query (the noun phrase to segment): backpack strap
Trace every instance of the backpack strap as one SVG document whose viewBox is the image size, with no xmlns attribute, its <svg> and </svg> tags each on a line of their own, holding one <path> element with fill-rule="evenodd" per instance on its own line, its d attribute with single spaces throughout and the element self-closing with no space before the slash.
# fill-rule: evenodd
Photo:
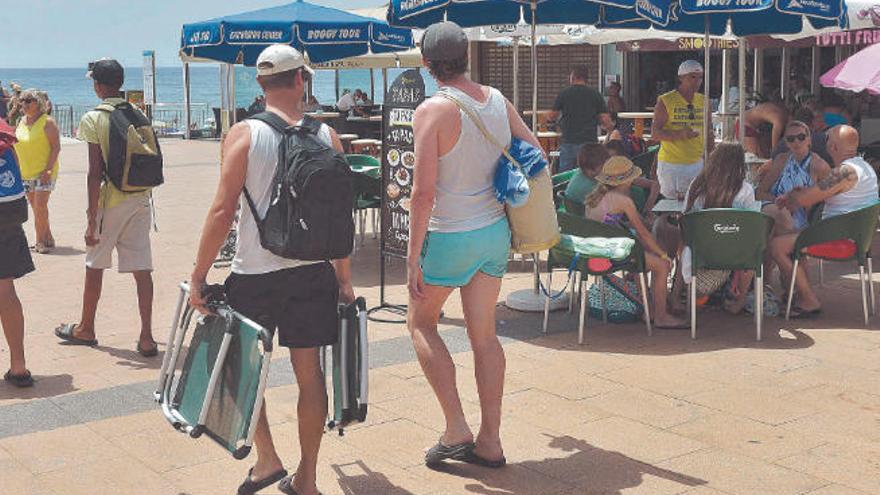
<svg viewBox="0 0 880 495">
<path fill-rule="evenodd" d="M 301 124 L 297 126 L 289 124 L 286 120 L 273 112 L 268 111 L 264 111 L 248 118 L 248 120 L 257 120 L 265 123 L 280 133 L 284 134 L 293 129 L 302 129 L 312 134 L 317 134 L 321 127 L 321 122 L 308 115 L 304 115 Z"/>
<path fill-rule="evenodd" d="M 126 102 L 121 102 L 117 104 L 102 103 L 96 106 L 95 110 L 111 113 L 118 108 L 122 108 L 131 107 L 130 103 Z"/>
</svg>

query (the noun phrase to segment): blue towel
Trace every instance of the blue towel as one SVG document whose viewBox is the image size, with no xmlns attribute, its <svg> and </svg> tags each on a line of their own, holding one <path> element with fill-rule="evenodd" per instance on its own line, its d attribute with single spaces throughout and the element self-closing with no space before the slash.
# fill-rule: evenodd
<svg viewBox="0 0 880 495">
<path fill-rule="evenodd" d="M 533 177 L 547 166 L 547 162 L 541 150 L 527 142 L 513 137 L 508 152 L 522 166 L 522 173 L 504 154 L 500 157 L 493 182 L 496 192 L 496 198 L 500 203 L 515 207 L 524 205 L 527 201 L 529 193 L 528 178 Z"/>
</svg>

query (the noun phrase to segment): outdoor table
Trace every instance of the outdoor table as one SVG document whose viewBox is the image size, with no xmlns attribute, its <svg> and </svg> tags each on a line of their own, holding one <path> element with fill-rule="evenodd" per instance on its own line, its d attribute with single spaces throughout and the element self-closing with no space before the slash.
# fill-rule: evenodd
<svg viewBox="0 0 880 495">
<path fill-rule="evenodd" d="M 558 150 L 559 139 L 562 133 L 557 132 L 547 131 L 537 132 L 538 141 L 547 153 Z"/>
<path fill-rule="evenodd" d="M 630 119 L 635 121 L 634 135 L 640 138 L 643 136 L 645 128 L 645 121 L 653 118 L 653 113 L 649 112 L 621 112 L 617 114 L 618 119 Z"/>
<path fill-rule="evenodd" d="M 376 115 L 367 117 L 359 116 L 349 116 L 346 121 L 353 122 L 358 122 L 365 123 L 369 122 L 371 123 L 382 122 L 383 117 L 380 115 Z"/>
<path fill-rule="evenodd" d="M 377 157 L 380 155 L 381 147 L 381 141 L 374 139 L 357 139 L 351 141 L 351 149 L 353 154 L 365 154 Z"/>
<path fill-rule="evenodd" d="M 306 114 L 318 120 L 323 120 L 332 119 L 340 117 L 340 112 L 311 112 Z"/>
<path fill-rule="evenodd" d="M 538 110 L 537 112 L 539 129 L 543 128 L 546 129 L 549 119 L 550 114 L 554 112 L 553 110 Z M 524 116 L 528 117 L 532 116 L 534 112 L 530 110 L 523 111 Z"/>
<path fill-rule="evenodd" d="M 356 134 L 349 133 L 345 134 L 339 134 L 338 136 L 343 146 L 343 148 L 346 153 L 350 153 L 351 145 L 351 141 L 358 139 L 360 137 Z"/>
</svg>

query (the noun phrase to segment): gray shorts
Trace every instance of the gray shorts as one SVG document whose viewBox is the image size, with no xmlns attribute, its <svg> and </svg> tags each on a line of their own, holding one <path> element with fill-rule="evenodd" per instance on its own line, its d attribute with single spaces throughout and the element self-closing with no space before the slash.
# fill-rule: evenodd
<svg viewBox="0 0 880 495">
<path fill-rule="evenodd" d="M 87 247 L 86 266 L 93 269 L 109 269 L 112 265 L 112 252 L 116 250 L 118 261 L 118 272 L 123 273 L 152 270 L 150 231 L 152 220 L 149 196 L 139 195 L 128 199 L 111 208 L 99 210 L 97 221 L 100 229 L 98 245 Z"/>
</svg>

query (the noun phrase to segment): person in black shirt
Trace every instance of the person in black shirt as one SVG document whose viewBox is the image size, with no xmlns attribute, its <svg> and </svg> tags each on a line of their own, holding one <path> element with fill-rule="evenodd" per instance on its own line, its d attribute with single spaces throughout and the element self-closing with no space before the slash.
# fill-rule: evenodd
<svg viewBox="0 0 880 495">
<path fill-rule="evenodd" d="M 597 128 L 600 124 L 604 127 L 610 127 L 610 118 L 605 101 L 601 94 L 594 88 L 587 86 L 588 69 L 584 64 L 573 67 L 570 77 L 571 85 L 560 92 L 554 104 L 553 111 L 550 116 L 554 120 L 561 114 L 560 122 L 562 135 L 560 142 L 560 159 L 559 172 L 577 167 L 577 153 L 583 143 L 596 143 L 598 139 Z"/>
</svg>

